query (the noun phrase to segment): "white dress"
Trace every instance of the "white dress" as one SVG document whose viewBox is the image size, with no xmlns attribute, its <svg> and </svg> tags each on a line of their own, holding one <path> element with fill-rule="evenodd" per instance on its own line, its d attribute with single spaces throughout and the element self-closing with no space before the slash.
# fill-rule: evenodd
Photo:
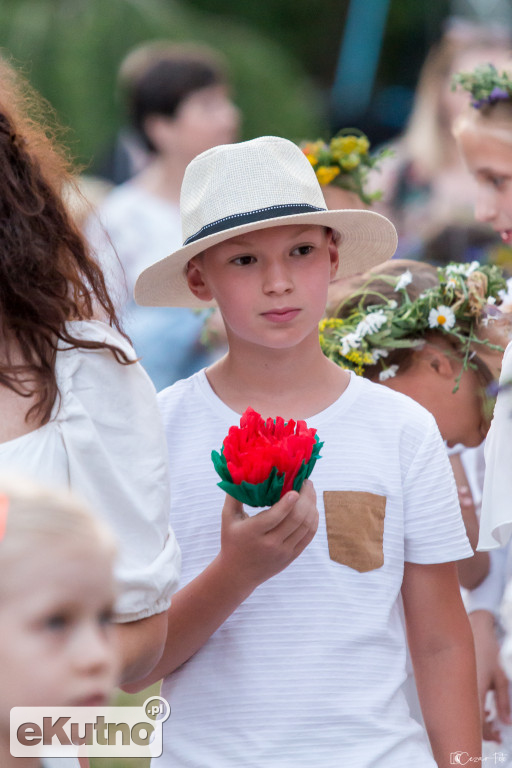
<svg viewBox="0 0 512 768">
<path fill-rule="evenodd" d="M 119 593 L 116 605 L 116 620 L 124 622 L 141 619 L 166 610 L 179 579 L 181 553 L 169 524 L 169 485 L 166 447 L 154 388 L 140 364 L 120 365 L 108 349 L 91 350 L 62 348 L 57 354 L 56 375 L 60 395 L 55 403 L 50 421 L 36 430 L 0 445 L 0 472 L 28 476 L 47 485 L 70 488 L 110 525 L 119 541 L 116 574 L 119 584 Z M 121 348 L 133 359 L 134 353 L 131 347 L 115 330 L 98 321 L 77 322 L 69 324 L 73 335 L 96 341 L 106 341 Z"/>
</svg>

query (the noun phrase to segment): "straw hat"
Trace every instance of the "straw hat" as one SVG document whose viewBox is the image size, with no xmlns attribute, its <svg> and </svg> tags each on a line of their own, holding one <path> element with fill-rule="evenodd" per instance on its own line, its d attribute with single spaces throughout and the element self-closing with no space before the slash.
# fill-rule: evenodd
<svg viewBox="0 0 512 768">
<path fill-rule="evenodd" d="M 314 224 L 332 228 L 340 235 L 338 245 L 340 261 L 337 277 L 343 277 L 362 272 L 392 256 L 396 249 L 397 239 L 395 228 L 389 220 L 377 213 L 365 210 L 327 210 L 320 186 L 309 160 L 295 144 L 283 138 L 268 136 L 235 144 L 217 146 L 197 156 L 188 166 L 184 177 L 180 201 L 183 237 L 183 247 L 143 271 L 136 282 L 134 294 L 137 304 L 151 306 L 176 306 L 202 308 L 208 305 L 192 295 L 186 280 L 186 265 L 191 258 L 212 246 L 246 232 L 281 225 Z"/>
</svg>

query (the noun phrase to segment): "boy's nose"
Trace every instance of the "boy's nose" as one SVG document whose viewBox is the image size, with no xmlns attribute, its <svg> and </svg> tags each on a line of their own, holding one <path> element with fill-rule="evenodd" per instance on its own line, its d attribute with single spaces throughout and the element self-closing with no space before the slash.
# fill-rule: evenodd
<svg viewBox="0 0 512 768">
<path fill-rule="evenodd" d="M 294 286 L 289 268 L 281 262 L 276 262 L 269 265 L 266 269 L 264 275 L 263 288 L 266 293 L 282 294 L 290 292 Z"/>
</svg>

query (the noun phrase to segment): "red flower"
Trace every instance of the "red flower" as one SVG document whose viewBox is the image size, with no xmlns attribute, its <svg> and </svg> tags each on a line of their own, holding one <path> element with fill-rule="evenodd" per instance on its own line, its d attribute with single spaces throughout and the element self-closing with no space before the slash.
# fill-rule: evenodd
<svg viewBox="0 0 512 768">
<path fill-rule="evenodd" d="M 240 427 L 232 426 L 223 442 L 223 454 L 233 483 L 237 485 L 242 483 L 259 484 L 266 480 L 275 466 L 279 475 L 285 475 L 281 496 L 293 488 L 294 481 L 303 463 L 308 464 L 312 456 L 313 448 L 318 441 L 315 437 L 316 429 L 308 428 L 305 421 L 290 421 L 286 423 L 282 417 L 264 420 L 256 411 L 249 407 L 240 419 Z"/>
</svg>

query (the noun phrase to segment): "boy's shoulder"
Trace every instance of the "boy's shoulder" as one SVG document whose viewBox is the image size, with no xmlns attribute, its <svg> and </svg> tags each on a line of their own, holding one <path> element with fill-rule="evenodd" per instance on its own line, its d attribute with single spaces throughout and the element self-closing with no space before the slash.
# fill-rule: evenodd
<svg viewBox="0 0 512 768">
<path fill-rule="evenodd" d="M 204 380 L 206 380 L 206 376 L 203 369 L 184 379 L 180 379 L 170 386 L 159 392 L 157 396 L 158 403 L 164 422 L 171 420 L 176 413 L 182 413 L 196 410 L 198 398 L 202 398 L 202 392 L 204 392 Z"/>
<path fill-rule="evenodd" d="M 409 396 L 378 383 L 357 376 L 353 376 L 352 382 L 358 389 L 357 403 L 360 411 L 367 411 L 370 417 L 375 420 L 398 425 L 403 423 L 425 429 L 434 422 L 434 418 L 428 410 Z"/>
</svg>

